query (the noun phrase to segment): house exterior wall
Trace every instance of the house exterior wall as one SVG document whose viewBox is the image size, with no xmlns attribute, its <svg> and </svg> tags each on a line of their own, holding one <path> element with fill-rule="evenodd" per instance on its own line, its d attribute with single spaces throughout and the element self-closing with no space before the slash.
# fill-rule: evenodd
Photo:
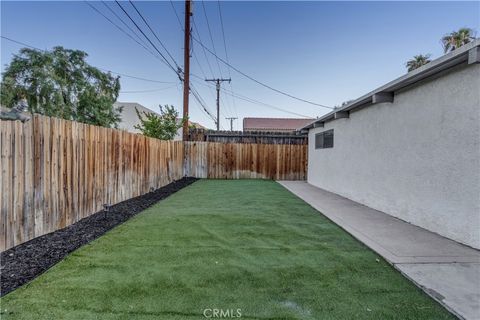
<svg viewBox="0 0 480 320">
<path fill-rule="evenodd" d="M 120 115 L 122 119 L 118 125 L 118 129 L 125 130 L 132 133 L 141 133 L 141 131 L 135 128 L 135 125 L 139 125 L 140 121 L 136 112 L 135 107 L 141 112 L 154 113 L 158 115 L 158 113 L 151 110 L 137 103 L 123 102 L 116 102 L 113 107 L 122 107 L 122 111 Z"/>
<path fill-rule="evenodd" d="M 446 74 L 395 93 L 394 102 L 377 104 L 352 112 L 349 118 L 326 122 L 323 128 L 309 129 L 308 174 L 308 183 L 340 195 L 475 248 L 480 248 L 480 64 L 459 67 Z M 315 150 L 315 134 L 329 129 L 334 129 L 334 148 Z"/>
</svg>

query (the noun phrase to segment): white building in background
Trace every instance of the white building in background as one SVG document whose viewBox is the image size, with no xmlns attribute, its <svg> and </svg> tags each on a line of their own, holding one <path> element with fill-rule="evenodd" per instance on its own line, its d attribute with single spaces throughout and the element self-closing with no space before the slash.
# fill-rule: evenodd
<svg viewBox="0 0 480 320">
<path fill-rule="evenodd" d="M 329 113 L 302 128 L 309 131 L 308 162 L 308 183 L 335 193 L 475 248 L 480 248 L 480 45 L 480 41 L 476 40 L 357 99 L 344 106 Z"/>
<path fill-rule="evenodd" d="M 145 107 L 138 103 L 132 102 L 115 102 L 114 106 L 115 108 L 122 107 L 123 109 L 121 115 L 122 119 L 118 126 L 119 129 L 125 130 L 129 132 L 136 133 L 140 133 L 140 131 L 133 126 L 140 124 L 135 108 L 137 108 L 139 112 L 143 112 L 152 113 L 159 115 L 160 114 Z"/>
<path fill-rule="evenodd" d="M 125 130 L 129 132 L 136 133 L 142 133 L 137 129 L 135 129 L 135 125 L 141 124 L 137 114 L 135 108 L 142 114 L 144 112 L 148 113 L 160 114 L 145 107 L 138 103 L 132 102 L 115 102 L 114 107 L 123 107 L 121 115 L 122 119 L 118 126 L 119 129 Z M 179 128 L 173 140 L 182 140 L 183 129 Z M 197 123 L 191 121 L 188 123 L 196 128 L 205 128 Z M 178 119 L 179 123 L 182 120 Z"/>
</svg>

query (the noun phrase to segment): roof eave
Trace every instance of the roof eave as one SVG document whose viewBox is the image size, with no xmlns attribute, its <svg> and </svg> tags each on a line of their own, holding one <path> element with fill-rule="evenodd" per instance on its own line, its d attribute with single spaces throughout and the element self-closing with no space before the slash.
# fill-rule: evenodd
<svg viewBox="0 0 480 320">
<path fill-rule="evenodd" d="M 394 80 L 366 94 L 342 107 L 334 110 L 315 120 L 311 123 L 297 130 L 297 131 L 306 130 L 316 127 L 316 124 L 334 120 L 336 113 L 349 112 L 352 110 L 372 103 L 375 95 L 384 94 L 384 93 L 391 94 L 403 88 L 425 79 L 450 68 L 463 63 L 479 63 L 480 55 L 479 51 L 480 43 L 480 38 L 473 41 L 437 59 Z"/>
</svg>

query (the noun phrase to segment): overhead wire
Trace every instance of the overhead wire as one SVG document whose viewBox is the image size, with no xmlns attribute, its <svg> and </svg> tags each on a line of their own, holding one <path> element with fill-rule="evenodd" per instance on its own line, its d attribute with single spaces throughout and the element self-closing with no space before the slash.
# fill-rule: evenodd
<svg viewBox="0 0 480 320">
<path fill-rule="evenodd" d="M 128 37 L 134 41 L 148 52 L 157 59 L 163 63 L 168 66 L 168 64 L 150 49 L 136 39 L 130 34 L 117 24 L 109 18 L 102 12 L 99 10 L 94 6 L 87 1 L 85 0 L 83 1 L 91 8 L 99 14 L 123 33 L 128 36 Z"/>
<path fill-rule="evenodd" d="M 220 1 L 221 0 L 217 0 L 219 14 L 220 18 L 222 33 L 224 47 L 225 53 L 226 61 L 229 62 L 229 58 L 228 53 L 226 41 L 225 31 Z M 238 118 L 237 108 L 236 105 L 235 99 L 236 98 L 232 97 L 233 108 L 236 116 Z M 231 79 L 231 73 L 230 68 L 227 68 L 228 74 L 229 74 L 229 78 Z M 229 85 L 231 90 L 233 91 L 233 87 L 231 81 L 229 83 Z"/>
<path fill-rule="evenodd" d="M 213 50 L 215 53 L 215 57 L 216 55 L 216 51 L 214 42 L 211 30 L 209 21 L 208 16 L 206 12 L 205 4 L 204 0 L 202 0 L 202 5 L 205 18 L 208 30 L 208 31 L 212 45 Z M 221 68 L 219 63 L 218 60 L 216 60 L 217 64 L 220 74 L 221 78 L 222 76 L 223 78 Z"/>
<path fill-rule="evenodd" d="M 184 29 L 178 14 L 176 9 L 174 5 L 172 0 L 169 1 L 174 12 L 176 16 L 177 20 L 179 23 L 182 30 L 183 31 Z"/>
<path fill-rule="evenodd" d="M 313 118 L 310 116 L 291 111 L 288 110 L 283 108 L 278 107 L 259 101 L 248 97 L 237 94 L 238 93 L 229 92 L 225 89 L 221 89 L 223 90 L 225 94 L 233 96 L 241 100 L 243 100 L 250 103 L 259 105 L 274 109 L 282 112 L 305 118 Z"/>
<path fill-rule="evenodd" d="M 215 122 L 216 122 L 216 118 L 210 111 L 196 89 L 191 85 L 190 86 L 190 91 L 197 102 L 204 112 Z"/>
<path fill-rule="evenodd" d="M 172 60 L 177 68 L 177 70 L 180 70 L 181 69 L 175 59 L 163 43 L 159 38 L 156 33 L 147 21 L 139 10 L 131 0 L 129 0 L 129 2 L 134 9 L 141 18 L 145 24 L 146 25 L 157 40 L 165 51 L 166 51 L 168 55 Z"/>
<path fill-rule="evenodd" d="M 173 86 L 170 86 L 162 88 L 147 90 L 141 90 L 125 91 L 121 91 L 118 93 L 144 93 L 155 92 L 162 91 L 170 89 L 177 86 L 176 85 L 175 83 Z"/>
<path fill-rule="evenodd" d="M 209 68 L 212 78 L 214 77 L 214 73 L 209 60 L 208 57 L 207 53 L 205 49 L 206 48 L 201 47 L 203 51 L 205 59 Z M 196 23 L 194 18 L 192 18 L 193 30 L 193 31 L 197 33 L 198 38 L 201 42 L 200 32 L 199 34 L 198 28 L 196 25 Z M 192 38 L 193 40 L 193 36 L 192 34 Z"/>
<path fill-rule="evenodd" d="M 231 96 L 235 96 L 238 99 L 254 104 L 263 106 L 277 110 L 286 113 L 306 118 L 313 118 L 310 116 L 291 111 L 287 109 L 275 106 L 249 97 L 242 94 L 237 93 L 224 88 L 220 89 L 226 94 Z M 210 85 L 202 83 L 203 82 L 197 82 L 203 85 L 210 86 Z"/>
<path fill-rule="evenodd" d="M 273 91 L 278 93 L 296 100 L 301 101 L 313 105 L 321 107 L 331 109 L 335 108 L 328 106 L 314 102 L 301 98 L 295 96 L 270 86 L 262 82 L 243 72 L 231 64 L 220 57 L 206 46 L 198 39 L 196 39 L 192 34 L 192 39 L 201 45 L 207 51 L 214 56 L 220 61 L 238 73 L 256 83 Z"/>
<path fill-rule="evenodd" d="M 151 45 L 160 55 L 164 60 L 171 70 L 176 73 L 178 77 L 182 80 L 181 74 L 179 70 L 172 66 L 170 62 L 168 60 L 161 52 L 158 48 L 145 33 L 139 26 L 126 10 L 123 7 L 119 2 L 119 1 L 115 0 L 115 2 L 130 20 L 135 26 Z"/>
<path fill-rule="evenodd" d="M 176 82 L 168 81 L 163 81 L 152 79 L 145 78 L 128 74 L 117 72 L 109 69 L 98 67 L 97 66 L 98 69 L 115 74 L 122 76 L 139 80 L 144 81 L 158 83 L 174 83 Z M 1 35 L 0 37 L 11 42 L 30 48 L 38 51 L 45 52 L 46 50 L 27 44 L 5 36 Z"/>
<path fill-rule="evenodd" d="M 207 107 L 205 101 L 203 101 L 203 100 L 198 92 L 193 86 L 193 84 L 190 85 L 190 90 L 195 99 L 201 107 L 203 110 L 214 122 L 216 124 L 219 119 L 217 119 Z M 223 130 L 223 127 L 220 121 L 220 126 Z"/>
<path fill-rule="evenodd" d="M 140 37 L 137 32 L 130 27 L 108 4 L 107 6 L 107 2 L 102 0 L 102 4 L 128 29 L 130 30 L 130 32 L 134 34 L 138 40 L 144 44 L 145 46 L 149 46 L 148 45 L 143 38 Z"/>
<path fill-rule="evenodd" d="M 215 123 L 216 117 L 212 115 L 211 111 L 209 111 L 207 107 L 205 102 L 198 91 L 190 85 L 190 91 L 194 97 L 197 103 L 197 107 L 202 111 L 206 113 Z M 206 74 L 203 69 L 196 53 L 195 49 L 192 42 L 192 54 L 203 76 L 203 78 L 191 72 L 190 75 L 199 79 L 203 81 L 207 78 Z M 184 27 L 181 22 L 180 18 L 174 5 L 172 0 L 169 0 L 170 4 L 173 11 L 176 17 L 181 30 L 184 32 Z M 207 55 L 205 49 L 202 48 L 209 68 L 211 72 L 213 78 L 213 72 Z M 196 27 L 194 17 L 192 17 L 192 22 L 193 26 L 192 31 L 196 31 L 198 36 L 200 37 Z M 208 85 L 209 92 L 215 100 L 212 91 L 213 89 Z"/>
<path fill-rule="evenodd" d="M 206 11 L 205 2 L 206 1 L 202 0 L 202 6 L 205 19 L 208 31 L 209 36 L 212 44 L 212 48 L 216 54 L 216 49 L 213 38 L 213 34 L 210 25 L 208 15 Z M 223 105 L 227 108 L 229 113 L 233 114 L 231 106 L 224 101 L 223 97 L 219 97 Z M 222 70 L 219 62 L 217 58 L 216 61 L 220 76 L 220 78 L 223 78 Z M 197 28 L 197 32 L 198 34 L 198 30 Z M 214 76 L 211 78 L 215 78 Z"/>
<path fill-rule="evenodd" d="M 109 72 L 126 77 L 143 81 L 158 83 L 175 83 L 177 82 L 169 81 L 163 81 L 151 79 L 135 76 L 130 75 L 113 71 L 108 69 L 100 68 L 97 67 L 98 69 Z"/>
</svg>

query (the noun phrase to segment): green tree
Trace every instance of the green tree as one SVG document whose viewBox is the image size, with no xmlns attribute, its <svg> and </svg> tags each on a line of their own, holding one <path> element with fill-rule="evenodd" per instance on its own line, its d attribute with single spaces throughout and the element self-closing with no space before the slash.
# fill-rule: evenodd
<svg viewBox="0 0 480 320">
<path fill-rule="evenodd" d="M 420 54 L 419 55 L 415 55 L 413 58 L 407 61 L 406 66 L 408 70 L 408 72 L 412 71 L 422 66 L 431 62 L 430 57 L 432 55 L 428 54 L 424 55 Z"/>
<path fill-rule="evenodd" d="M 471 28 L 462 28 L 457 31 L 454 31 L 442 37 L 441 41 L 444 48 L 445 53 L 452 51 L 468 43 L 475 39 L 474 32 Z"/>
<path fill-rule="evenodd" d="M 350 99 L 348 100 L 343 102 L 339 105 L 335 105 L 334 108 L 334 110 L 341 108 L 345 106 L 351 102 L 355 100 L 354 99 Z"/>
<path fill-rule="evenodd" d="M 120 119 L 121 109 L 114 108 L 113 104 L 117 99 L 120 88 L 119 77 L 114 77 L 109 73 L 105 73 L 86 63 L 87 53 L 79 50 L 72 50 L 61 47 L 54 47 L 52 51 L 41 51 L 25 48 L 21 49 L 19 53 L 14 56 L 2 75 L 1 92 L 0 98 L 2 105 L 11 108 L 18 102 L 20 96 L 25 96 L 28 102 L 30 112 L 93 124 L 108 127 L 116 127 Z"/>
<path fill-rule="evenodd" d="M 186 120 L 185 118 L 178 122 L 178 111 L 175 110 L 173 106 L 164 105 L 164 107 L 160 106 L 160 115 L 143 111 L 141 113 L 136 107 L 135 109 L 138 117 L 141 123 L 133 127 L 141 131 L 143 135 L 163 140 L 172 140 L 176 134 L 179 128 L 181 128 Z"/>
</svg>

